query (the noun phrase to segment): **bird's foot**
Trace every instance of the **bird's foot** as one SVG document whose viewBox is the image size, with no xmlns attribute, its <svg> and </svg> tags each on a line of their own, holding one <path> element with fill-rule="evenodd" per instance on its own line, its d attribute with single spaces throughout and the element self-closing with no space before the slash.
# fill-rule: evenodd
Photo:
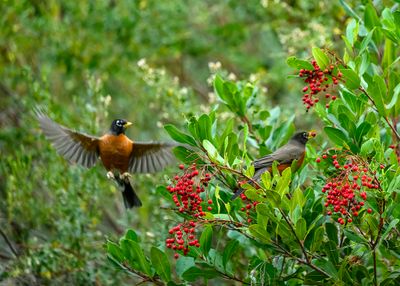
<svg viewBox="0 0 400 286">
<path fill-rule="evenodd" d="M 121 179 L 125 180 L 123 181 L 128 181 L 131 176 L 131 174 L 127 172 L 123 172 L 125 173 L 121 174 Z"/>
<path fill-rule="evenodd" d="M 113 180 L 115 179 L 114 173 L 112 171 L 108 171 L 106 175 L 108 179 Z"/>
</svg>

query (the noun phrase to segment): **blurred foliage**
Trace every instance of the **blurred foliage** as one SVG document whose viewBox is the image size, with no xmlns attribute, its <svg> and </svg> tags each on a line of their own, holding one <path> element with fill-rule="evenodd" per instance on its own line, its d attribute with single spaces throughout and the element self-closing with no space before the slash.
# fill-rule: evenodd
<svg viewBox="0 0 400 286">
<path fill-rule="evenodd" d="M 285 142 L 294 128 L 305 128 L 315 121 L 315 115 L 306 117 L 297 100 L 300 83 L 286 78 L 293 70 L 284 63 L 287 56 L 309 57 L 313 45 L 340 51 L 345 46 L 339 41 L 351 12 L 364 14 L 364 6 L 355 1 L 342 4 L 331 1 L 312 2 L 308 1 L 142 1 L 4 1 L 0 3 L 0 149 L 0 281 L 10 285 L 18 284 L 35 285 L 49 284 L 98 285 L 118 284 L 141 280 L 119 272 L 105 260 L 104 238 L 114 240 L 128 228 L 133 228 L 141 238 L 145 249 L 158 244 L 169 226 L 159 221 L 175 221 L 175 215 L 161 211 L 162 200 L 155 185 L 167 183 L 162 174 L 154 176 L 135 176 L 135 183 L 144 203 L 144 208 L 126 212 L 116 187 L 106 179 L 103 168 L 98 166 L 90 170 L 70 165 L 58 155 L 40 133 L 32 110 L 38 106 L 45 108 L 53 119 L 64 125 L 93 134 L 105 132 L 114 117 L 124 117 L 137 123 L 129 135 L 138 140 L 168 138 L 161 127 L 168 122 L 182 128 L 193 115 L 209 113 L 217 107 L 223 121 L 232 114 L 226 105 L 220 104 L 212 88 L 216 73 L 232 80 L 245 79 L 258 91 L 247 119 L 243 115 L 243 107 L 232 120 L 241 127 L 245 120 L 252 120 L 256 135 L 249 142 L 250 153 L 256 156 L 266 154 Z M 391 1 L 384 1 L 375 7 L 380 11 Z M 237 88 L 242 89 L 246 85 L 241 83 Z M 282 103 L 286 108 L 274 107 Z"/>
</svg>

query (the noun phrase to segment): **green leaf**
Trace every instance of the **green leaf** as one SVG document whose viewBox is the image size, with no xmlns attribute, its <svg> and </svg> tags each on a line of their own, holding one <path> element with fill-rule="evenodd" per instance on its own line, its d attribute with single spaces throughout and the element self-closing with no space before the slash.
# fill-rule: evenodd
<svg viewBox="0 0 400 286">
<path fill-rule="evenodd" d="M 269 171 L 264 172 L 261 176 L 261 180 L 263 185 L 266 190 L 269 190 L 271 187 L 271 175 Z"/>
<path fill-rule="evenodd" d="M 309 61 L 298 59 L 294 56 L 290 56 L 292 57 L 288 57 L 286 61 L 289 66 L 299 70 L 301 69 L 312 70 L 315 68 L 313 66 Z"/>
<path fill-rule="evenodd" d="M 106 245 L 107 245 L 107 253 L 113 257 L 113 258 L 119 262 L 122 262 L 124 259 L 124 255 L 118 244 L 114 243 L 115 242 L 108 241 Z"/>
<path fill-rule="evenodd" d="M 312 50 L 312 52 L 313 56 L 321 70 L 324 70 L 329 64 L 329 60 L 328 56 L 319 48 L 315 47 Z"/>
<path fill-rule="evenodd" d="M 364 121 L 357 127 L 355 136 L 356 138 L 357 143 L 361 145 L 363 139 L 363 135 L 364 136 L 371 130 L 372 126 L 368 122 Z"/>
<path fill-rule="evenodd" d="M 212 238 L 213 234 L 213 230 L 211 225 L 209 225 L 205 227 L 200 237 L 200 246 L 202 251 L 204 255 L 208 255 L 209 251 L 211 247 Z"/>
<path fill-rule="evenodd" d="M 175 126 L 171 124 L 168 124 L 164 126 L 164 128 L 168 133 L 172 139 L 178 142 L 191 145 L 192 146 L 197 146 L 196 142 L 194 139 L 194 138 L 187 134 L 182 132 L 175 127 Z"/>
<path fill-rule="evenodd" d="M 325 127 L 324 130 L 325 132 L 328 136 L 331 141 L 339 146 L 342 146 L 346 144 L 348 140 L 347 136 L 340 130 L 336 128 L 332 127 Z"/>
<path fill-rule="evenodd" d="M 335 242 L 331 241 L 327 241 L 323 246 L 326 254 L 329 259 L 333 264 L 333 265 L 337 265 L 339 262 L 339 254 L 338 250 L 337 245 Z"/>
<path fill-rule="evenodd" d="M 239 243 L 239 241 L 235 239 L 229 242 L 224 249 L 222 258 L 224 269 L 226 269 L 228 263 L 234 253 L 238 251 Z"/>
<path fill-rule="evenodd" d="M 371 41 L 373 34 L 375 30 L 375 28 L 373 28 L 362 41 L 360 45 L 359 52 L 360 56 L 368 46 Z"/>
<path fill-rule="evenodd" d="M 282 173 L 282 174 L 277 183 L 275 191 L 282 196 L 287 193 L 289 189 L 289 185 L 291 180 L 291 168 L 286 168 Z"/>
<path fill-rule="evenodd" d="M 323 257 L 315 262 L 315 264 L 323 269 L 328 274 L 333 278 L 336 279 L 338 278 L 338 274 L 337 270 L 331 261 L 327 260 L 326 261 Z M 335 251 L 337 251 L 336 249 Z"/>
<path fill-rule="evenodd" d="M 153 247 L 152 246 L 150 255 L 152 264 L 156 271 L 156 272 L 160 277 L 163 281 L 167 282 L 171 280 L 171 269 L 169 261 L 167 256 L 164 252 L 159 249 L 155 247 Z"/>
<path fill-rule="evenodd" d="M 248 228 L 250 232 L 255 238 L 264 243 L 268 243 L 270 240 L 270 238 L 267 232 L 264 228 L 264 227 L 258 224 L 252 224 Z"/>
<path fill-rule="evenodd" d="M 334 242 L 337 246 L 338 242 L 338 231 L 336 225 L 332 223 L 326 223 L 325 225 L 326 233 L 330 241 Z"/>
<path fill-rule="evenodd" d="M 272 206 L 276 207 L 280 207 L 281 201 L 281 196 L 276 191 L 270 190 L 269 192 L 268 190 L 268 195 L 267 199 L 271 202 Z"/>
<path fill-rule="evenodd" d="M 323 226 L 319 226 L 314 233 L 312 242 L 311 246 L 311 250 L 314 251 L 319 251 L 320 249 L 320 247 L 323 241 L 324 235 L 324 228 Z"/>
<path fill-rule="evenodd" d="M 381 240 L 381 241 L 385 239 L 393 228 L 398 224 L 400 220 L 399 219 L 395 219 L 393 220 L 392 220 L 386 228 L 382 235 Z"/>
<path fill-rule="evenodd" d="M 355 233 L 352 231 L 348 229 L 344 229 L 343 231 L 346 237 L 350 239 L 348 240 L 358 243 L 362 243 L 366 245 L 368 244 L 368 242 L 365 238 L 360 235 Z"/>
<path fill-rule="evenodd" d="M 137 242 L 139 242 L 139 239 L 135 231 L 131 229 L 127 230 L 127 231 L 124 237 L 126 239 L 127 239 Z"/>
<path fill-rule="evenodd" d="M 346 30 L 346 37 L 351 47 L 353 47 L 356 40 L 357 40 L 358 30 L 359 26 L 355 19 L 352 19 L 348 24 Z M 352 50 L 351 48 L 350 50 Z"/>
<path fill-rule="evenodd" d="M 214 278 L 218 276 L 218 272 L 214 269 L 210 267 L 199 269 L 201 268 L 195 267 L 191 267 L 185 271 L 182 275 L 182 278 L 187 281 L 192 282 L 198 279 L 198 278 L 209 279 L 210 279 Z"/>
<path fill-rule="evenodd" d="M 211 142 L 213 142 L 213 139 L 211 131 L 211 127 L 212 123 L 208 115 L 204 114 L 200 116 L 200 117 L 198 120 L 198 125 L 199 139 L 202 140 L 206 139 L 207 140 Z"/>
<path fill-rule="evenodd" d="M 300 240 L 304 240 L 306 233 L 307 229 L 307 225 L 306 222 L 304 218 L 301 218 L 297 220 L 296 224 L 296 228 L 295 230 L 296 234 Z"/>
<path fill-rule="evenodd" d="M 351 90 L 358 89 L 360 86 L 360 79 L 358 75 L 351 69 L 340 69 L 343 75 L 343 79 L 345 80 L 345 86 Z"/>
<path fill-rule="evenodd" d="M 199 156 L 196 152 L 190 150 L 182 146 L 178 146 L 173 149 L 173 152 L 177 159 L 178 159 L 186 164 L 189 164 L 196 161 L 197 162 L 202 162 L 201 158 Z"/>
<path fill-rule="evenodd" d="M 355 11 L 354 13 L 354 10 L 347 4 L 345 0 L 340 0 L 340 3 L 348 15 L 349 14 L 353 19 L 354 17 L 357 21 L 361 21 L 361 19 Z"/>
<path fill-rule="evenodd" d="M 384 104 L 387 94 L 386 95 L 387 91 L 386 85 L 383 78 L 377 75 L 376 74 L 373 78 L 372 83 L 370 80 L 368 83 L 368 87 L 367 91 L 370 97 L 373 99 L 375 107 L 376 107 L 380 115 L 385 116 L 386 116 L 386 110 Z"/>
<path fill-rule="evenodd" d="M 300 188 L 296 188 L 293 193 L 291 200 L 292 202 L 291 211 L 293 211 L 296 206 L 299 206 L 301 210 L 302 209 L 306 201 L 306 199 L 305 199 L 302 191 Z"/>
<path fill-rule="evenodd" d="M 143 272 L 148 276 L 152 276 L 150 265 L 146 259 L 146 258 L 141 247 L 137 242 L 127 239 L 122 239 L 120 243 L 123 252 L 128 261 L 129 265 L 133 268 Z"/>
<path fill-rule="evenodd" d="M 338 119 L 342 128 L 344 128 L 351 136 L 356 130 L 356 126 L 354 122 L 354 120 L 350 120 L 348 116 L 349 113 L 339 113 Z"/>
<path fill-rule="evenodd" d="M 364 15 L 364 23 L 366 27 L 370 30 L 374 29 L 376 27 L 380 27 L 381 25 L 379 18 L 376 11 L 374 7 L 371 3 L 367 3 L 365 6 Z"/>
<path fill-rule="evenodd" d="M 218 152 L 218 151 L 211 142 L 207 140 L 203 140 L 203 146 L 206 150 L 211 160 L 216 161 L 220 163 L 223 163 L 224 161 L 223 159 Z"/>
</svg>

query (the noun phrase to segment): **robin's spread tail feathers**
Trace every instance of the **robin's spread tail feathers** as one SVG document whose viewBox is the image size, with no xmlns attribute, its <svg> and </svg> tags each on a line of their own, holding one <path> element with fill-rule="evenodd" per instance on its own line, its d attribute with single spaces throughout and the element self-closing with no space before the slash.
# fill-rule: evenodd
<svg viewBox="0 0 400 286">
<path fill-rule="evenodd" d="M 136 207 L 141 207 L 142 203 L 132 186 L 129 179 L 127 178 L 121 178 L 118 174 L 115 178 L 121 190 L 124 202 L 125 207 L 131 209 L 129 208 Z"/>
</svg>

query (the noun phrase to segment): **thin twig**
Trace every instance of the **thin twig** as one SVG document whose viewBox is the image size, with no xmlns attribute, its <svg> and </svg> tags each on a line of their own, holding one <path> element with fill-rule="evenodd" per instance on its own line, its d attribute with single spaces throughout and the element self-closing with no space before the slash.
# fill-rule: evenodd
<svg viewBox="0 0 400 286">
<path fill-rule="evenodd" d="M 18 257 L 18 253 L 16 249 L 14 247 L 11 242 L 3 231 L 3 230 L 0 229 L 0 234 L 4 239 L 6 243 L 9 247 L 11 251 L 15 257 Z"/>
<path fill-rule="evenodd" d="M 388 118 L 385 116 L 383 116 L 383 117 L 391 129 L 394 135 L 396 136 L 397 140 L 400 140 L 400 136 L 394 126 L 390 123 Z M 376 105 L 374 101 L 371 97 L 363 87 L 359 87 L 359 90 L 364 93 L 372 103 L 376 108 Z"/>
</svg>

